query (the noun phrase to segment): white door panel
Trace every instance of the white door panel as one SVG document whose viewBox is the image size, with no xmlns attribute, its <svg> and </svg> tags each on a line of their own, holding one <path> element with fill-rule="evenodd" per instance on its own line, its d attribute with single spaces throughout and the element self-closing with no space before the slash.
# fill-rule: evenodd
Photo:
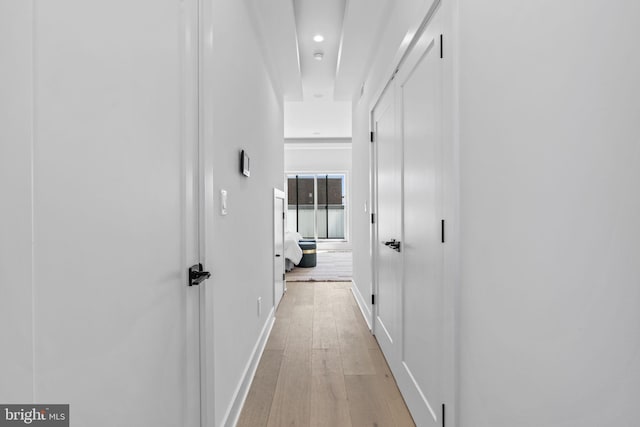
<svg viewBox="0 0 640 427">
<path fill-rule="evenodd" d="M 404 336 L 402 354 L 403 363 L 408 376 L 406 391 L 407 401 L 412 402 L 414 416 L 419 425 L 435 425 L 439 423 L 440 406 L 443 401 L 442 385 L 443 303 L 442 275 L 443 255 L 441 236 L 442 203 L 441 130 L 440 121 L 442 104 L 441 95 L 440 60 L 435 40 L 429 37 L 425 47 L 418 45 L 413 54 L 419 58 L 404 80 L 400 80 L 403 111 L 402 123 L 404 147 L 404 169 L 403 176 L 404 200 L 403 207 L 405 268 L 404 275 L 404 299 L 403 326 Z"/>
<path fill-rule="evenodd" d="M 34 398 L 37 402 L 70 403 L 74 425 L 109 426 L 115 425 L 200 426 L 199 399 L 198 287 L 187 287 L 187 268 L 197 257 L 197 164 L 197 122 L 191 121 L 197 110 L 186 84 L 195 56 L 185 55 L 185 21 L 198 15 L 183 15 L 182 2 L 114 1 L 101 3 L 67 0 L 59 2 L 38 2 L 35 11 L 34 88 L 35 114 L 33 154 L 34 272 Z M 95 416 L 106 406 L 110 408 L 109 416 Z"/>
<path fill-rule="evenodd" d="M 377 200 L 378 232 L 377 251 L 378 255 L 377 264 L 376 323 L 375 328 L 378 341 L 385 352 L 387 359 L 395 359 L 397 355 L 397 344 L 400 339 L 401 269 L 401 253 L 394 250 L 384 243 L 393 240 L 400 240 L 401 232 L 400 224 L 401 216 L 401 154 L 397 129 L 396 101 L 394 88 L 390 88 L 385 93 L 374 111 L 374 120 L 377 155 L 377 187 L 378 195 Z"/>
</svg>

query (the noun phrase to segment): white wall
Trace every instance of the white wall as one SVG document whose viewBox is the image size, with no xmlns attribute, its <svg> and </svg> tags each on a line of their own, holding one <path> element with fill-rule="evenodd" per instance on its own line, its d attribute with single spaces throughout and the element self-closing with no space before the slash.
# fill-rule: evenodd
<svg viewBox="0 0 640 427">
<path fill-rule="evenodd" d="M 640 412 L 636 399 L 640 394 L 640 198 L 640 121 L 640 60 L 635 53 L 640 33 L 640 5 L 635 2 L 530 2 L 493 1 L 490 6 L 471 0 L 460 0 L 459 33 L 462 264 L 460 346 L 460 425 L 477 427 L 637 425 Z"/>
<path fill-rule="evenodd" d="M 213 11 L 213 50 L 215 54 L 210 81 L 213 86 L 212 130 L 213 134 L 213 175 L 215 203 L 213 241 L 207 244 L 213 246 L 212 267 L 214 296 L 216 425 L 232 421 L 238 404 L 236 392 L 270 312 L 269 304 L 273 299 L 273 187 L 283 189 L 283 118 L 282 107 L 274 92 L 261 55 L 261 51 L 244 3 L 234 0 L 215 0 Z M 239 171 L 239 158 L 242 148 L 250 155 L 251 177 L 246 179 Z M 219 192 L 222 188 L 228 191 L 228 215 L 222 217 L 219 212 Z M 258 317 L 257 298 L 262 297 L 262 314 Z"/>
<path fill-rule="evenodd" d="M 314 99 L 301 102 L 285 102 L 284 107 L 284 134 L 285 138 L 351 138 L 351 103 L 343 101 L 336 101 L 321 99 Z"/>
<path fill-rule="evenodd" d="M 345 173 L 347 181 L 347 206 L 345 214 L 347 215 L 347 243 L 330 242 L 324 242 L 320 244 L 323 249 L 351 249 L 350 239 L 351 221 L 351 213 L 354 209 L 352 202 L 352 146 L 350 138 L 338 138 L 328 139 L 311 138 L 307 139 L 285 139 L 284 162 L 285 174 L 305 172 L 312 173 Z"/>
<path fill-rule="evenodd" d="M 31 402 L 33 397 L 32 288 L 32 251 L 31 247 L 32 235 L 31 163 L 32 119 L 32 5 L 30 1 L 0 1 L 0 57 L 5 65 L 0 73 L 0 193 L 0 276 L 0 334 L 2 338 L 0 372 L 0 401 L 8 403 Z"/>
<path fill-rule="evenodd" d="M 352 168 L 351 143 L 351 138 L 338 138 L 334 139 L 285 139 L 284 150 L 284 166 L 285 172 L 346 172 L 350 173 Z"/>
</svg>

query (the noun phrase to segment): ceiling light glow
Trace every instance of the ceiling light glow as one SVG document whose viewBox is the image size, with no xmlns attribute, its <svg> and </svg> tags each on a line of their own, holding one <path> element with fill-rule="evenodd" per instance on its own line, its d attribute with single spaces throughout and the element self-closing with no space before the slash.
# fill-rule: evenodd
<svg viewBox="0 0 640 427">
<path fill-rule="evenodd" d="M 314 41 L 319 43 L 323 41 L 324 41 L 324 37 L 320 34 L 316 34 L 313 38 Z"/>
</svg>

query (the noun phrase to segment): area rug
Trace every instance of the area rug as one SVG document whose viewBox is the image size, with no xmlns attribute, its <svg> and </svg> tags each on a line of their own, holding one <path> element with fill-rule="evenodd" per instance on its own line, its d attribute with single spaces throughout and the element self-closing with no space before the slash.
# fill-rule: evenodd
<svg viewBox="0 0 640 427">
<path fill-rule="evenodd" d="M 304 268 L 295 266 L 294 269 L 286 274 L 286 280 L 289 282 L 309 282 L 313 281 L 334 282 L 351 281 L 352 277 L 352 255 L 351 251 L 328 251 L 322 250 L 317 252 L 317 263 L 316 267 Z"/>
</svg>

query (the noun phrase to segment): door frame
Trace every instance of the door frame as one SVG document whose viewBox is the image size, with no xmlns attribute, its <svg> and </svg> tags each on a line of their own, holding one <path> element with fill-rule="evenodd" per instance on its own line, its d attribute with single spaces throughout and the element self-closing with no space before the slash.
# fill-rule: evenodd
<svg viewBox="0 0 640 427">
<path fill-rule="evenodd" d="M 203 305 L 205 281 L 198 286 L 189 286 L 187 268 L 198 263 L 203 263 L 202 255 L 204 246 L 202 235 L 203 201 L 203 188 L 202 134 L 201 130 L 202 114 L 200 102 L 201 47 L 201 20 L 202 0 L 186 0 L 182 3 L 181 14 L 181 55 L 182 59 L 181 76 L 181 115 L 183 186 L 183 272 L 181 285 L 185 287 L 186 320 L 185 355 L 186 370 L 184 379 L 186 388 L 184 399 L 185 415 L 185 425 L 202 427 L 204 423 L 203 415 L 206 411 L 207 399 L 203 398 L 202 378 L 205 353 L 202 344 L 206 336 L 206 326 L 203 321 L 204 309 Z"/>
<path fill-rule="evenodd" d="M 378 251 L 377 240 L 378 242 L 378 200 L 377 193 L 378 185 L 377 181 L 378 177 L 377 164 L 377 145 L 375 139 L 374 112 L 384 93 L 382 91 L 374 104 L 370 109 L 369 116 L 369 125 L 371 140 L 369 147 L 369 189 L 370 211 L 371 218 L 369 222 L 370 228 L 369 256 L 371 260 L 370 264 L 371 284 L 371 300 L 369 300 L 370 308 L 370 323 L 371 332 L 375 337 L 376 333 L 375 321 L 377 314 L 377 307 L 373 302 L 374 295 L 378 295 L 378 280 L 377 273 Z"/>
<path fill-rule="evenodd" d="M 195 81 L 198 86 L 197 101 L 199 172 L 199 239 L 200 259 L 204 266 L 210 268 L 216 263 L 213 257 L 214 227 L 215 210 L 214 203 L 214 188 L 213 173 L 214 167 L 213 124 L 210 118 L 214 114 L 213 71 L 216 58 L 210 38 L 213 33 L 213 0 L 188 0 L 197 5 L 196 30 L 190 33 L 191 45 L 188 37 L 185 46 L 197 56 L 197 72 Z M 214 294 L 215 271 L 211 271 L 212 277 L 199 285 L 200 301 L 200 427 L 215 425 L 215 395 Z"/>
<path fill-rule="evenodd" d="M 371 266 L 372 288 L 372 295 L 379 296 L 379 277 L 378 273 L 379 253 L 379 233 L 378 178 L 378 148 L 377 131 L 375 117 L 375 113 L 388 91 L 393 90 L 392 84 L 393 76 L 380 93 L 370 110 L 370 129 L 374 139 L 370 145 L 370 168 L 371 211 L 375 218 L 375 222 L 370 222 L 371 228 L 370 252 L 372 261 Z M 379 308 L 379 304 L 374 304 L 371 300 L 371 333 L 377 337 L 377 332 L 376 319 L 378 315 Z M 397 108 L 395 94 L 391 94 L 393 98 L 390 102 Z M 402 239 L 402 226 L 399 238 Z"/>
<path fill-rule="evenodd" d="M 275 258 L 277 254 L 276 249 L 276 225 L 277 221 L 282 221 L 282 234 L 283 252 L 281 255 L 283 259 L 283 269 L 282 273 L 283 277 L 282 279 L 283 285 L 283 295 L 287 291 L 285 274 L 286 266 L 286 262 L 284 256 L 284 238 L 286 231 L 286 217 L 287 213 L 286 196 L 285 192 L 274 187 L 274 226 L 273 233 L 274 237 L 273 252 L 274 267 L 273 276 L 274 280 L 273 289 L 273 307 L 274 313 L 282 297 L 281 295 L 279 299 L 277 299 L 276 284 Z M 276 207 L 278 202 L 281 202 L 283 207 L 283 217 L 279 219 L 276 215 Z"/>
</svg>

